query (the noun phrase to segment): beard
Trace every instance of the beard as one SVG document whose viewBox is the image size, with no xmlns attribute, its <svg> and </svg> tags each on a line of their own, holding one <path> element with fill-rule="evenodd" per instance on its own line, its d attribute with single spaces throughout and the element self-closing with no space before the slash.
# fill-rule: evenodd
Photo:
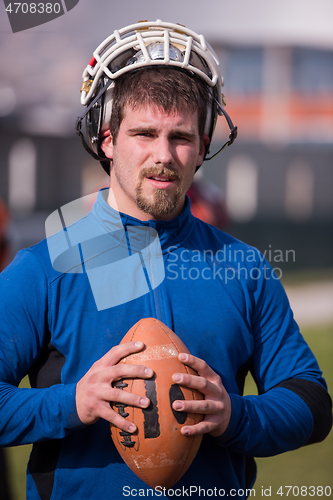
<svg viewBox="0 0 333 500">
<path fill-rule="evenodd" d="M 139 209 L 140 209 L 144 212 L 156 217 L 159 217 L 167 215 L 173 212 L 179 205 L 182 193 L 183 177 L 181 173 L 173 169 L 165 167 L 147 167 L 140 172 L 139 182 L 136 188 L 136 203 Z M 148 197 L 143 194 L 142 189 L 143 182 L 146 177 L 157 176 L 162 176 L 160 175 L 168 176 L 172 176 L 176 185 L 176 190 L 171 194 L 167 192 L 167 189 L 155 189 L 152 197 Z"/>
</svg>

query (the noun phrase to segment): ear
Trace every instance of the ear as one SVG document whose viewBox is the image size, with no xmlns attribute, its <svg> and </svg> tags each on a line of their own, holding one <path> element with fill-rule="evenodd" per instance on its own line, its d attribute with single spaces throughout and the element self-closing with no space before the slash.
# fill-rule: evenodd
<svg viewBox="0 0 333 500">
<path fill-rule="evenodd" d="M 111 161 L 113 158 L 113 142 L 112 137 L 110 133 L 110 131 L 109 130 L 106 134 L 102 134 L 106 136 L 103 138 L 101 143 L 100 146 L 106 157 L 110 159 Z"/>
<path fill-rule="evenodd" d="M 209 137 L 206 135 L 204 135 L 201 140 L 201 145 L 197 161 L 196 167 L 200 167 L 203 162 L 203 160 L 205 156 L 206 148 L 208 146 L 209 142 Z"/>
</svg>

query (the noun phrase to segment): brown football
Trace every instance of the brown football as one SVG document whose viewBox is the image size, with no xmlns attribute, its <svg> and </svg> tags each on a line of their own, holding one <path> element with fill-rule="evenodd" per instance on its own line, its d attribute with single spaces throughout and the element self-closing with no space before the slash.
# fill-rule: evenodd
<svg viewBox="0 0 333 500">
<path fill-rule="evenodd" d="M 149 367 L 154 371 L 154 376 L 150 379 L 124 379 L 114 384 L 124 390 L 148 397 L 152 403 L 146 410 L 120 404 L 113 404 L 114 408 L 123 416 L 136 424 L 138 430 L 133 434 L 127 433 L 116 427 L 110 425 L 112 439 L 118 451 L 125 462 L 140 479 L 153 488 L 159 486 L 167 489 L 172 487 L 184 474 L 192 462 L 199 448 L 202 436 L 191 436 L 187 437 L 181 434 L 180 430 L 183 425 L 194 425 L 203 419 L 202 415 L 174 411 L 172 405 L 173 401 L 182 399 L 187 400 L 196 400 L 203 399 L 202 394 L 197 391 L 183 387 L 173 383 L 172 376 L 175 372 L 197 374 L 194 370 L 182 364 L 178 359 L 178 353 L 183 352 L 190 352 L 176 334 L 160 321 L 150 318 L 141 320 L 132 327 L 120 342 L 141 341 L 146 345 L 142 351 L 128 356 L 120 361 L 124 363 L 139 364 Z"/>
</svg>

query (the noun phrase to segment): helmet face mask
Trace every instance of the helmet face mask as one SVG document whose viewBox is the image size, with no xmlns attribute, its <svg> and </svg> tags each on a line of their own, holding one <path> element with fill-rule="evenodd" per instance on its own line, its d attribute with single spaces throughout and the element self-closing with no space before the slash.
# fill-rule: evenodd
<svg viewBox="0 0 333 500">
<path fill-rule="evenodd" d="M 168 23 L 158 20 L 154 22 L 140 22 L 116 31 L 99 45 L 93 54 L 93 57 L 83 72 L 83 82 L 81 90 L 81 103 L 87 107 L 86 111 L 77 122 L 77 130 L 87 151 L 102 162 L 103 167 L 108 172 L 108 166 L 104 154 L 100 148 L 101 141 L 109 127 L 112 109 L 112 93 L 114 85 L 114 80 L 125 73 L 147 67 L 161 66 L 178 69 L 199 77 L 204 81 L 211 90 L 212 99 L 208 106 L 204 135 L 208 135 L 210 144 L 218 115 L 224 114 L 222 89 L 223 81 L 219 71 L 219 62 L 212 47 L 205 41 L 204 37 L 178 24 Z M 85 141 L 81 129 L 81 121 L 86 117 L 86 134 L 88 138 L 88 145 Z"/>
</svg>

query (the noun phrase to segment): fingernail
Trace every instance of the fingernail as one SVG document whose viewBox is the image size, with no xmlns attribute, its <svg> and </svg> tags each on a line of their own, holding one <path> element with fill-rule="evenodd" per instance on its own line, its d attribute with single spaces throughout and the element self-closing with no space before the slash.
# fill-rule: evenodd
<svg viewBox="0 0 333 500">
<path fill-rule="evenodd" d="M 143 343 L 141 341 L 137 341 L 136 343 L 135 341 L 135 347 L 139 347 L 138 348 L 143 346 Z"/>
<path fill-rule="evenodd" d="M 173 381 L 178 383 L 182 381 L 182 376 L 179 374 L 174 374 L 172 378 L 173 378 Z"/>
<path fill-rule="evenodd" d="M 183 435 L 187 436 L 188 434 L 189 436 L 189 429 L 187 428 L 183 428 L 182 431 Z"/>
<path fill-rule="evenodd" d="M 182 361 L 187 361 L 188 357 L 187 354 L 183 353 L 182 352 L 179 356 L 179 359 Z"/>
<path fill-rule="evenodd" d="M 133 424 L 132 423 L 129 427 L 129 432 L 134 432 L 136 430 L 136 426 Z"/>
<path fill-rule="evenodd" d="M 153 370 L 149 368 L 145 368 L 145 374 L 150 377 L 151 376 L 153 375 Z"/>
<path fill-rule="evenodd" d="M 173 405 L 174 409 L 180 411 L 178 410 L 182 410 L 184 406 L 183 405 L 181 402 L 175 402 Z"/>
<path fill-rule="evenodd" d="M 140 406 L 144 406 L 144 407 L 148 406 L 150 401 L 149 400 L 149 399 L 142 397 L 140 400 Z"/>
</svg>

